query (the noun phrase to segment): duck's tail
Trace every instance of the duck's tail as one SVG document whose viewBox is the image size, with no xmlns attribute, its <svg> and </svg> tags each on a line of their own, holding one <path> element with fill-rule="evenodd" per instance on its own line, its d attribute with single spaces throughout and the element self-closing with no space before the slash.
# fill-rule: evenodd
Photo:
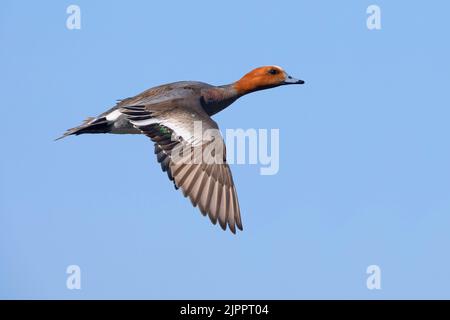
<svg viewBox="0 0 450 320">
<path fill-rule="evenodd" d="M 79 126 L 69 129 L 61 136 L 55 139 L 56 141 L 71 135 L 78 135 L 88 133 L 105 133 L 110 132 L 111 123 L 104 117 L 94 118 L 96 117 L 89 117 Z"/>
</svg>

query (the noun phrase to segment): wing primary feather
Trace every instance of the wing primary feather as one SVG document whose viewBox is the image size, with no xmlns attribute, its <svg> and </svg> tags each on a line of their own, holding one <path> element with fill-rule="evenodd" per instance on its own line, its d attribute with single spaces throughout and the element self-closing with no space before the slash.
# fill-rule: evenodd
<svg viewBox="0 0 450 320">
<path fill-rule="evenodd" d="M 212 190 L 211 198 L 209 199 L 208 210 L 210 219 L 213 224 L 216 224 L 218 219 L 218 213 L 217 208 L 218 202 L 217 204 L 218 194 L 218 183 L 215 179 L 211 179 L 213 183 Z"/>
<path fill-rule="evenodd" d="M 225 230 L 227 225 L 227 206 L 226 195 L 227 193 L 226 186 L 220 183 L 219 184 L 221 192 L 220 197 L 220 205 L 218 209 L 219 211 L 219 220 L 222 228 Z"/>
<path fill-rule="evenodd" d="M 232 192 L 232 188 L 228 187 L 227 194 L 228 211 L 229 227 L 232 233 L 234 234 L 236 233 L 235 220 L 234 204 Z"/>
</svg>

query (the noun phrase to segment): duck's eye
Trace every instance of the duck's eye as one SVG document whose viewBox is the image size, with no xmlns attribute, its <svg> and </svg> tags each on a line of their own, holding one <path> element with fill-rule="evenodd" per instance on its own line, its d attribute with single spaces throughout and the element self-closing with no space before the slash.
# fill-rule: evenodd
<svg viewBox="0 0 450 320">
<path fill-rule="evenodd" d="M 276 69 L 270 69 L 268 72 L 269 74 L 274 75 L 278 74 L 280 72 Z"/>
</svg>

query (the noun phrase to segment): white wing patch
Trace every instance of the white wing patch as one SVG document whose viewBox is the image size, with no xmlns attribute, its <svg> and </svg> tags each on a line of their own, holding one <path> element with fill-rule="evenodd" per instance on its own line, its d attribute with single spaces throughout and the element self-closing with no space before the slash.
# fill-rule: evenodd
<svg viewBox="0 0 450 320">
<path fill-rule="evenodd" d="M 130 106 L 121 108 L 121 113 L 128 117 L 129 122 L 138 129 L 145 131 L 145 127 L 157 124 L 164 126 L 170 129 L 174 133 L 172 139 L 177 140 L 177 137 L 182 138 L 185 142 L 194 146 L 198 146 L 204 144 L 204 135 L 210 131 L 216 130 L 220 133 L 214 121 L 205 119 L 196 111 L 174 110 L 170 110 L 162 112 L 147 110 L 142 106 Z M 212 139 L 207 139 L 208 141 Z"/>
<path fill-rule="evenodd" d="M 130 121 L 134 126 L 138 127 L 144 127 L 153 124 L 160 124 L 165 126 L 169 128 L 173 131 L 175 135 L 180 137 L 188 143 L 196 144 L 201 141 L 201 139 L 195 138 L 191 128 L 188 124 L 188 126 L 184 123 L 171 120 L 154 118 L 150 118 L 152 119 Z"/>
<path fill-rule="evenodd" d="M 123 114 L 118 110 L 120 109 L 118 109 L 113 111 L 107 115 L 106 116 L 106 120 L 110 121 L 114 121 L 118 119 L 116 118 L 118 118 Z"/>
</svg>

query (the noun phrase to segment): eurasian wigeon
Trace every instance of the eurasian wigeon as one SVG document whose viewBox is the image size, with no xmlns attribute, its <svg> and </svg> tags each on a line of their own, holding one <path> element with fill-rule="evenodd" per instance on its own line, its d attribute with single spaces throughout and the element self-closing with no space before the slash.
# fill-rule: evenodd
<svg viewBox="0 0 450 320">
<path fill-rule="evenodd" d="M 287 74 L 280 66 L 264 66 L 255 69 L 245 75 L 239 80 L 228 85 L 216 86 L 201 82 L 189 81 L 176 82 L 151 88 L 133 97 L 121 100 L 114 107 L 98 116 L 89 118 L 79 126 L 68 130 L 60 139 L 67 136 L 89 133 L 145 134 L 154 142 L 157 159 L 163 170 L 167 172 L 169 179 L 173 181 L 176 189 L 181 188 L 185 197 L 189 197 L 193 205 L 198 206 L 203 215 L 208 215 L 214 224 L 218 222 L 225 231 L 227 225 L 234 234 L 237 226 L 242 231 L 242 225 L 238 200 L 230 169 L 226 162 L 224 142 L 220 135 L 207 138 L 195 136 L 196 122 L 201 124 L 201 135 L 212 130 L 218 130 L 217 123 L 210 117 L 230 105 L 239 98 L 249 93 L 283 85 L 304 84 L 303 80 L 296 79 Z M 186 157 L 178 148 L 188 146 L 189 150 L 202 149 L 212 145 L 212 156 L 219 154 L 218 150 L 224 150 L 219 156 L 221 161 L 175 161 L 175 155 Z"/>
</svg>

